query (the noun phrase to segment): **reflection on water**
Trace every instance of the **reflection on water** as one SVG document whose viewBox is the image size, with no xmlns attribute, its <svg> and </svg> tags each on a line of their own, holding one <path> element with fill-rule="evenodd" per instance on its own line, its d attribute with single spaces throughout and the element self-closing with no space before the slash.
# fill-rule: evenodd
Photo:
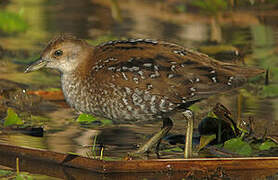
<svg viewBox="0 0 278 180">
<path fill-rule="evenodd" d="M 213 107 L 215 103 L 220 102 L 231 109 L 235 119 L 241 119 L 245 121 L 251 116 L 254 118 L 255 132 L 257 136 L 262 136 L 267 128 L 268 135 L 277 135 L 278 121 L 278 103 L 277 99 L 278 87 L 278 66 L 277 62 L 278 56 L 277 44 L 278 36 L 278 23 L 274 14 L 278 13 L 276 9 L 260 11 L 253 10 L 249 11 L 245 9 L 215 16 L 211 14 L 204 16 L 197 12 L 195 7 L 188 7 L 187 12 L 178 13 L 174 1 L 165 2 L 159 1 L 140 1 L 124 0 L 120 1 L 98 0 L 84 0 L 77 3 L 73 0 L 50 1 L 40 0 L 15 0 L 2 6 L 7 10 L 13 12 L 23 11 L 22 16 L 27 22 L 29 27 L 25 32 L 11 35 L 0 33 L 0 45 L 4 51 L 21 52 L 11 56 L 4 53 L 0 60 L 0 78 L 24 84 L 33 90 L 60 87 L 58 73 L 50 70 L 46 70 L 29 74 L 23 74 L 23 69 L 37 56 L 44 45 L 53 35 L 63 32 L 70 32 L 77 36 L 94 42 L 103 39 L 130 37 L 139 38 L 149 38 L 169 41 L 200 50 L 204 46 L 217 44 L 236 47 L 239 51 L 242 59 L 239 63 L 266 68 L 270 67 L 271 74 L 270 85 L 263 88 L 263 79 L 253 79 L 251 84 L 245 85 L 245 89 L 231 92 L 228 97 L 224 94 L 218 95 L 200 103 L 200 111 L 196 113 L 195 128 L 203 115 Z M 1 141 L 24 146 L 36 147 L 63 152 L 76 152 L 87 156 L 90 149 L 83 146 L 91 146 L 94 138 L 97 134 L 99 142 L 104 145 L 106 155 L 123 156 L 126 152 L 136 149 L 138 144 L 142 143 L 154 132 L 159 130 L 160 124 L 148 125 L 124 125 L 105 127 L 88 128 L 82 127 L 72 120 L 76 117 L 71 109 L 53 101 L 46 101 L 42 100 L 34 100 L 39 107 L 27 110 L 28 114 L 47 116 L 50 120 L 43 124 L 47 134 L 42 138 L 32 138 L 26 135 L 12 134 L 0 136 Z M 173 133 L 183 133 L 185 124 L 184 120 L 176 120 Z M 0 117 L 4 117 L 6 105 L 1 98 Z M 14 108 L 19 109 L 15 102 Z"/>
</svg>

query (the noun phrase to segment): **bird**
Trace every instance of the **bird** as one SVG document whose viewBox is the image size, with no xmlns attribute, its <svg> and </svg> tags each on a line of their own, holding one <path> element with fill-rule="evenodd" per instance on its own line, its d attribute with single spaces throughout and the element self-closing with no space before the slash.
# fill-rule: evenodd
<svg viewBox="0 0 278 180">
<path fill-rule="evenodd" d="M 264 72 L 263 69 L 251 67 L 241 66 L 234 64 L 222 62 L 214 59 L 205 54 L 196 51 L 173 43 L 148 39 L 130 39 L 109 41 L 93 47 L 89 43 L 70 34 L 60 34 L 52 39 L 43 50 L 39 58 L 26 69 L 24 73 L 35 71 L 44 67 L 59 70 L 61 75 L 61 86 L 67 103 L 72 107 L 78 111 L 109 119 L 116 123 L 127 123 L 131 124 L 142 123 L 150 123 L 158 121 L 163 121 L 162 129 L 149 140 L 145 145 L 140 147 L 135 153 L 143 153 L 149 150 L 155 144 L 159 144 L 161 138 L 169 132 L 173 125 L 170 116 L 179 111 L 187 110 L 189 106 L 210 96 L 240 87 L 247 82 L 248 78 L 256 76 Z"/>
</svg>

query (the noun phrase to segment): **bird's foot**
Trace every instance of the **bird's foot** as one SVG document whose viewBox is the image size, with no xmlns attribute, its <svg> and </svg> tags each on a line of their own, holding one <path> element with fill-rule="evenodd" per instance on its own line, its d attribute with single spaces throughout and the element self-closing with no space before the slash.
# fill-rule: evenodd
<svg viewBox="0 0 278 180">
<path fill-rule="evenodd" d="M 163 137 L 167 135 L 167 134 L 170 130 L 172 128 L 173 124 L 171 120 L 172 119 L 167 118 L 163 120 L 163 125 L 162 129 L 153 136 L 142 146 L 137 150 L 133 152 L 128 154 L 128 157 L 142 157 L 140 158 L 141 160 L 143 155 L 144 157 L 144 152 L 145 153 L 147 152 L 148 153 L 151 148 L 156 144 L 157 144 L 156 150 L 156 154 L 158 155 L 159 147 L 160 142 Z M 145 156 L 145 157 L 149 157 L 147 156 Z M 145 159 L 147 158 L 142 158 Z"/>
</svg>

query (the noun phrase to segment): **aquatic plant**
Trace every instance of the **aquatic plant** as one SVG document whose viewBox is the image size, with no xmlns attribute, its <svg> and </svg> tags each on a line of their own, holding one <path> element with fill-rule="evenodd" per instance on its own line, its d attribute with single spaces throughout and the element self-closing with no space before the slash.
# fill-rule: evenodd
<svg viewBox="0 0 278 180">
<path fill-rule="evenodd" d="M 200 8 L 201 11 L 208 14 L 217 14 L 218 12 L 226 10 L 228 7 L 228 2 L 224 0 L 196 0 L 191 2 L 192 5 L 197 7 Z"/>
<path fill-rule="evenodd" d="M 5 33 L 10 34 L 21 32 L 23 32 L 28 28 L 28 24 L 26 22 L 21 16 L 22 13 L 16 13 L 5 11 L 0 11 L 0 30 Z"/>
</svg>

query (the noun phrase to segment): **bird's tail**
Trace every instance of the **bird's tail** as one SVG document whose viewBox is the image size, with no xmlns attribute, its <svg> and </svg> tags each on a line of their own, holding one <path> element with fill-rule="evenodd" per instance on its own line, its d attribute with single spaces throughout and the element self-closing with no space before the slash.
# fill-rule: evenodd
<svg viewBox="0 0 278 180">
<path fill-rule="evenodd" d="M 235 65 L 228 64 L 230 65 L 224 65 L 224 68 L 227 69 L 231 70 L 232 71 L 237 72 L 237 75 L 242 76 L 248 79 L 249 78 L 254 77 L 261 74 L 265 73 L 265 70 L 261 68 L 247 67 Z"/>
</svg>

